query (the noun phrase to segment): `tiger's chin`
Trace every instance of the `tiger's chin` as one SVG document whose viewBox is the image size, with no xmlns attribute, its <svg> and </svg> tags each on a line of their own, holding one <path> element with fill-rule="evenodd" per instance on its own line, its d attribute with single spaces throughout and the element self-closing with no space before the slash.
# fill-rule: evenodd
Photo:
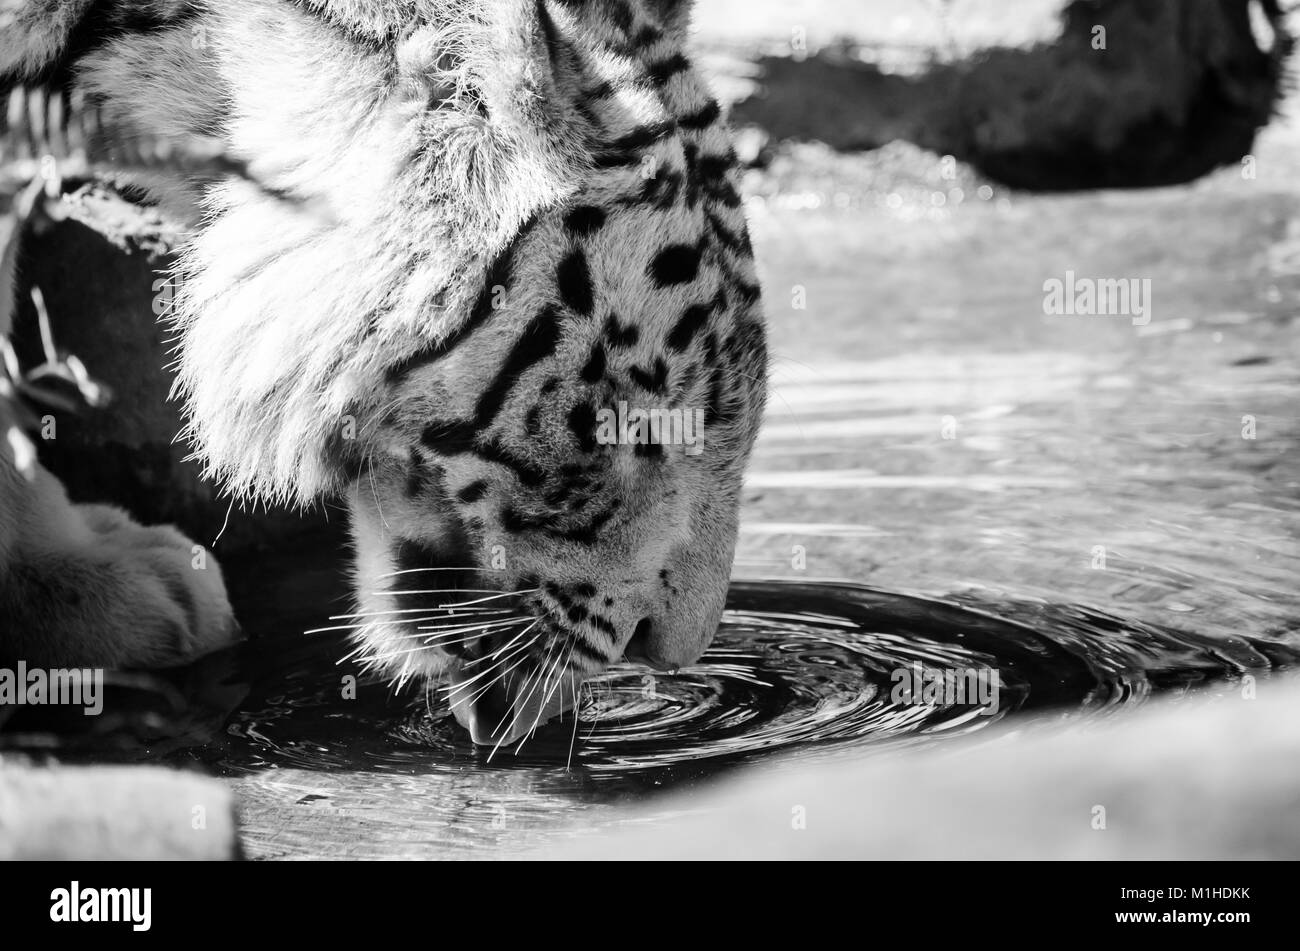
<svg viewBox="0 0 1300 951">
<path fill-rule="evenodd" d="M 356 661 L 397 685 L 423 684 L 447 704 L 476 745 L 498 747 L 517 742 L 575 706 L 584 676 L 571 668 L 566 631 L 539 605 L 534 582 L 517 581 L 509 573 L 489 567 L 473 567 L 477 546 L 457 518 L 446 514 L 436 530 L 420 532 L 418 539 L 395 536 L 382 519 L 353 519 L 356 606 L 354 640 Z M 364 512 L 364 493 L 354 498 Z"/>
<path fill-rule="evenodd" d="M 582 678 L 569 671 L 550 670 L 549 676 L 540 668 L 515 678 L 497 679 L 487 675 L 472 662 L 457 662 L 450 672 L 447 689 L 453 715 L 468 732 L 475 745 L 497 748 L 526 742 L 536 731 L 555 718 L 563 716 L 577 707 Z"/>
</svg>

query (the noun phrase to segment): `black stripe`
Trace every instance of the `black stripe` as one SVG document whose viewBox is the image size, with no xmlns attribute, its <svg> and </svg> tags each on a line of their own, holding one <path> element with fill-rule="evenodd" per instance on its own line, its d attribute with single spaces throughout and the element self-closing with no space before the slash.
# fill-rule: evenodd
<svg viewBox="0 0 1300 951">
<path fill-rule="evenodd" d="M 588 643 L 578 631 L 571 634 L 573 652 L 586 658 L 590 662 L 603 668 L 610 664 L 611 660 L 607 655 Z"/>
<path fill-rule="evenodd" d="M 543 484 L 547 477 L 546 471 L 533 463 L 516 455 L 493 440 L 481 445 L 476 445 L 477 430 L 475 424 L 462 422 L 435 422 L 426 426 L 421 436 L 422 442 L 432 450 L 444 456 L 467 455 L 511 469 L 525 486 L 536 487 Z"/>
<path fill-rule="evenodd" d="M 722 271 L 728 285 L 738 293 L 742 306 L 751 306 L 757 303 L 761 298 L 761 288 L 749 282 L 739 274 L 734 264 L 724 255 L 716 255 L 714 260 Z"/>
<path fill-rule="evenodd" d="M 532 320 L 516 341 L 494 381 L 481 396 L 476 407 L 476 422 L 481 429 L 488 428 L 500 410 L 510 389 L 517 383 L 520 376 L 537 363 L 553 355 L 560 341 L 560 327 L 554 310 L 547 308 Z"/>
<path fill-rule="evenodd" d="M 695 113 L 681 118 L 678 123 L 684 128 L 695 131 L 702 130 L 712 125 L 720 118 L 721 112 L 720 107 L 716 101 L 710 100 L 708 104 Z"/>
<path fill-rule="evenodd" d="M 536 487 L 544 483 L 547 476 L 545 471 L 530 461 L 522 459 L 494 440 L 471 452 L 480 459 L 510 468 L 525 486 Z"/>
<path fill-rule="evenodd" d="M 562 301 L 572 310 L 583 316 L 590 315 L 594 305 L 594 287 L 586 255 L 580 250 L 573 250 L 558 265 L 556 275 L 557 285 Z"/>
<path fill-rule="evenodd" d="M 598 614 L 592 613 L 588 619 L 588 623 L 601 632 L 607 635 L 612 643 L 617 643 L 617 631 L 613 623 L 603 616 Z"/>
<path fill-rule="evenodd" d="M 709 425 L 719 425 L 727 423 L 731 417 L 731 412 L 728 406 L 728 396 L 725 391 L 726 383 L 726 371 L 717 366 L 714 371 L 711 382 L 706 418 Z"/>
<path fill-rule="evenodd" d="M 704 184 L 704 191 L 710 199 L 723 205 L 728 208 L 733 209 L 740 207 L 742 203 L 741 197 L 735 188 L 725 180 Z"/>
<path fill-rule="evenodd" d="M 735 159 L 733 155 L 706 155 L 698 159 L 697 169 L 702 178 L 708 181 L 715 182 L 724 179 L 734 165 Z"/>
<path fill-rule="evenodd" d="M 747 235 L 742 237 L 729 228 L 714 214 L 710 212 L 705 215 L 715 238 L 724 246 L 734 252 L 749 254 L 751 250 Z"/>
<path fill-rule="evenodd" d="M 696 279 L 704 249 L 702 241 L 695 245 L 673 244 L 661 248 L 650 264 L 648 271 L 658 286 L 662 288 L 690 283 Z"/>
<path fill-rule="evenodd" d="M 659 122 L 652 125 L 640 127 L 625 135 L 608 143 L 596 152 L 595 163 L 598 167 L 605 168 L 636 164 L 641 160 L 641 152 L 657 142 L 672 134 L 675 129 L 675 124 L 671 122 Z"/>
<path fill-rule="evenodd" d="M 458 499 L 463 503 L 472 504 L 482 499 L 489 488 L 488 483 L 484 480 L 477 480 L 470 483 L 460 490 L 457 495 Z"/>
<path fill-rule="evenodd" d="M 664 121 L 640 127 L 610 143 L 610 148 L 622 151 L 645 148 L 666 137 L 674 131 L 674 125 L 670 122 Z"/>
<path fill-rule="evenodd" d="M 625 167 L 639 164 L 641 160 L 641 153 L 633 151 L 634 152 L 598 152 L 593 156 L 593 166 L 600 169 L 608 169 Z"/>
<path fill-rule="evenodd" d="M 436 360 L 452 351 L 477 331 L 494 312 L 495 288 L 504 287 L 509 291 L 514 277 L 515 259 L 521 245 L 537 227 L 539 220 L 536 215 L 523 224 L 508 247 L 497 257 L 489 268 L 479 295 L 468 319 L 449 336 L 421 350 L 390 367 L 385 374 L 387 383 L 396 383 L 415 370 Z"/>
<path fill-rule="evenodd" d="M 584 381 L 591 384 L 597 383 L 604 375 L 607 367 L 607 357 L 604 345 L 598 339 L 592 346 L 589 358 L 581 371 L 581 376 Z"/>
<path fill-rule="evenodd" d="M 678 53 L 667 59 L 649 64 L 647 70 L 650 80 L 657 86 L 663 87 L 672 77 L 690 69 L 690 61 L 684 54 Z"/>
<path fill-rule="evenodd" d="M 627 205 L 651 204 L 660 210 L 669 210 L 677 201 L 685 180 L 681 172 L 664 170 L 659 175 L 646 179 L 636 198 L 624 200 Z"/>
<path fill-rule="evenodd" d="M 712 308 L 705 305 L 696 305 L 687 309 L 678 320 L 667 340 L 668 346 L 676 352 L 684 352 L 690 345 L 698 333 L 706 324 L 712 312 Z"/>
<path fill-rule="evenodd" d="M 603 327 L 603 332 L 610 345 L 615 348 L 630 348 L 638 342 L 639 336 L 639 329 L 633 322 L 623 326 L 616 314 L 611 312 L 608 316 Z"/>
<path fill-rule="evenodd" d="M 604 209 L 593 206 L 578 206 L 573 209 L 565 216 L 564 223 L 567 230 L 577 235 L 588 236 L 603 227 L 607 219 L 607 215 Z"/>
<path fill-rule="evenodd" d="M 590 453 L 594 451 L 597 445 L 596 436 L 597 414 L 589 403 L 579 403 L 570 410 L 567 421 L 570 430 L 579 444 L 580 450 L 584 453 Z"/>
<path fill-rule="evenodd" d="M 425 426 L 421 434 L 421 440 L 423 444 L 443 455 L 456 455 L 472 452 L 477 430 L 473 423 L 458 421 L 432 421 Z"/>
<path fill-rule="evenodd" d="M 607 14 L 615 27 L 625 35 L 629 33 L 635 24 L 635 18 L 633 12 L 624 0 L 604 0 L 604 6 Z"/>
<path fill-rule="evenodd" d="M 639 51 L 660 41 L 663 37 L 663 33 L 658 28 L 651 24 L 645 24 L 629 40 L 629 48 L 633 51 Z"/>
<path fill-rule="evenodd" d="M 666 391 L 667 385 L 668 367 L 662 357 L 657 357 L 653 369 L 649 371 L 645 370 L 638 366 L 630 367 L 629 374 L 634 382 L 642 388 L 652 393 L 661 395 Z"/>
</svg>

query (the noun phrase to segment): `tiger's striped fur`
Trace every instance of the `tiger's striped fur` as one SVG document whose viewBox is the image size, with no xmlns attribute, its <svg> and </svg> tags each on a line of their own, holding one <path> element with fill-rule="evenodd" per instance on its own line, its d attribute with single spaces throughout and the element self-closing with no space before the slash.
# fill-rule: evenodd
<svg viewBox="0 0 1300 951">
<path fill-rule="evenodd" d="M 689 3 L 676 0 L 236 0 L 127 4 L 113 0 L 0 0 L 18 13 L 0 46 L 0 67 L 32 78 L 71 65 L 76 84 L 99 102 L 107 126 L 145 137 L 216 137 L 266 188 L 239 181 L 146 181 L 168 208 L 199 222 L 180 269 L 178 390 L 186 399 L 189 435 L 209 474 L 240 495 L 301 502 L 339 493 L 349 500 L 356 551 L 357 634 L 362 656 L 394 677 L 451 682 L 453 707 L 479 743 L 512 742 L 575 700 L 579 683 L 627 654 L 666 668 L 691 663 L 709 643 L 722 610 L 736 534 L 741 482 L 765 401 L 766 355 L 759 293 L 727 128 L 686 50 Z M 680 445 L 604 445 L 597 421 L 619 405 L 704 411 L 704 450 L 695 456 Z M 454 639 L 439 632 L 464 626 L 446 604 L 493 597 L 512 612 L 495 626 Z"/>
</svg>

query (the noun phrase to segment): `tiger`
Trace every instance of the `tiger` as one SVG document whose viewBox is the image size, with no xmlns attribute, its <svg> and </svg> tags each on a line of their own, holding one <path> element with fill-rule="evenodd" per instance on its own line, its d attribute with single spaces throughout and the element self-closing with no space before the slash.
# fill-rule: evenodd
<svg viewBox="0 0 1300 951">
<path fill-rule="evenodd" d="M 175 273 L 179 290 L 168 318 L 176 340 L 176 393 L 184 405 L 184 433 L 206 476 L 239 502 L 346 503 L 351 541 L 352 632 L 358 662 L 391 681 L 440 692 L 475 745 L 523 743 L 542 725 L 577 706 L 582 684 L 623 660 L 672 671 L 696 662 L 713 639 L 724 607 L 737 538 L 743 481 L 766 403 L 768 359 L 761 289 L 728 121 L 690 53 L 691 0 L 0 0 L 0 75 L 19 82 L 63 81 L 94 103 L 103 126 L 125 140 L 214 143 L 248 175 L 183 173 L 154 167 L 121 174 L 189 230 Z"/>
</svg>

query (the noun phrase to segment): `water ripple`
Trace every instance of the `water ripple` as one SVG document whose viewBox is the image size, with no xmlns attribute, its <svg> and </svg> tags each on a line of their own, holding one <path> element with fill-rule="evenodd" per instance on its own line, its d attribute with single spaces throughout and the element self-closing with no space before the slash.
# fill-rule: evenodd
<svg viewBox="0 0 1300 951">
<path fill-rule="evenodd" d="M 1037 604 L 965 605 L 893 593 L 853 584 L 736 581 L 715 644 L 699 663 L 669 675 L 623 664 L 588 684 L 577 715 L 548 725 L 526 744 L 489 756 L 472 746 L 446 710 L 431 706 L 421 693 L 391 697 L 381 684 L 361 684 L 355 699 L 342 699 L 339 683 L 349 672 L 328 662 L 328 648 L 305 664 L 299 644 L 286 655 L 266 654 L 260 675 L 275 691 L 251 697 L 229 727 L 218 756 L 223 766 L 237 772 L 279 767 L 425 774 L 476 766 L 570 776 L 579 772 L 597 783 L 641 785 L 647 771 L 700 777 L 724 765 L 776 750 L 811 752 L 921 742 L 980 730 L 1026 709 L 1052 709 L 1070 715 L 1139 702 L 1153 693 L 1297 663 L 1300 648 L 1231 635 L 1215 639 L 1128 623 L 1086 608 Z M 967 677 L 996 677 L 996 696 L 899 695 L 898 683 L 946 673 Z"/>
</svg>

